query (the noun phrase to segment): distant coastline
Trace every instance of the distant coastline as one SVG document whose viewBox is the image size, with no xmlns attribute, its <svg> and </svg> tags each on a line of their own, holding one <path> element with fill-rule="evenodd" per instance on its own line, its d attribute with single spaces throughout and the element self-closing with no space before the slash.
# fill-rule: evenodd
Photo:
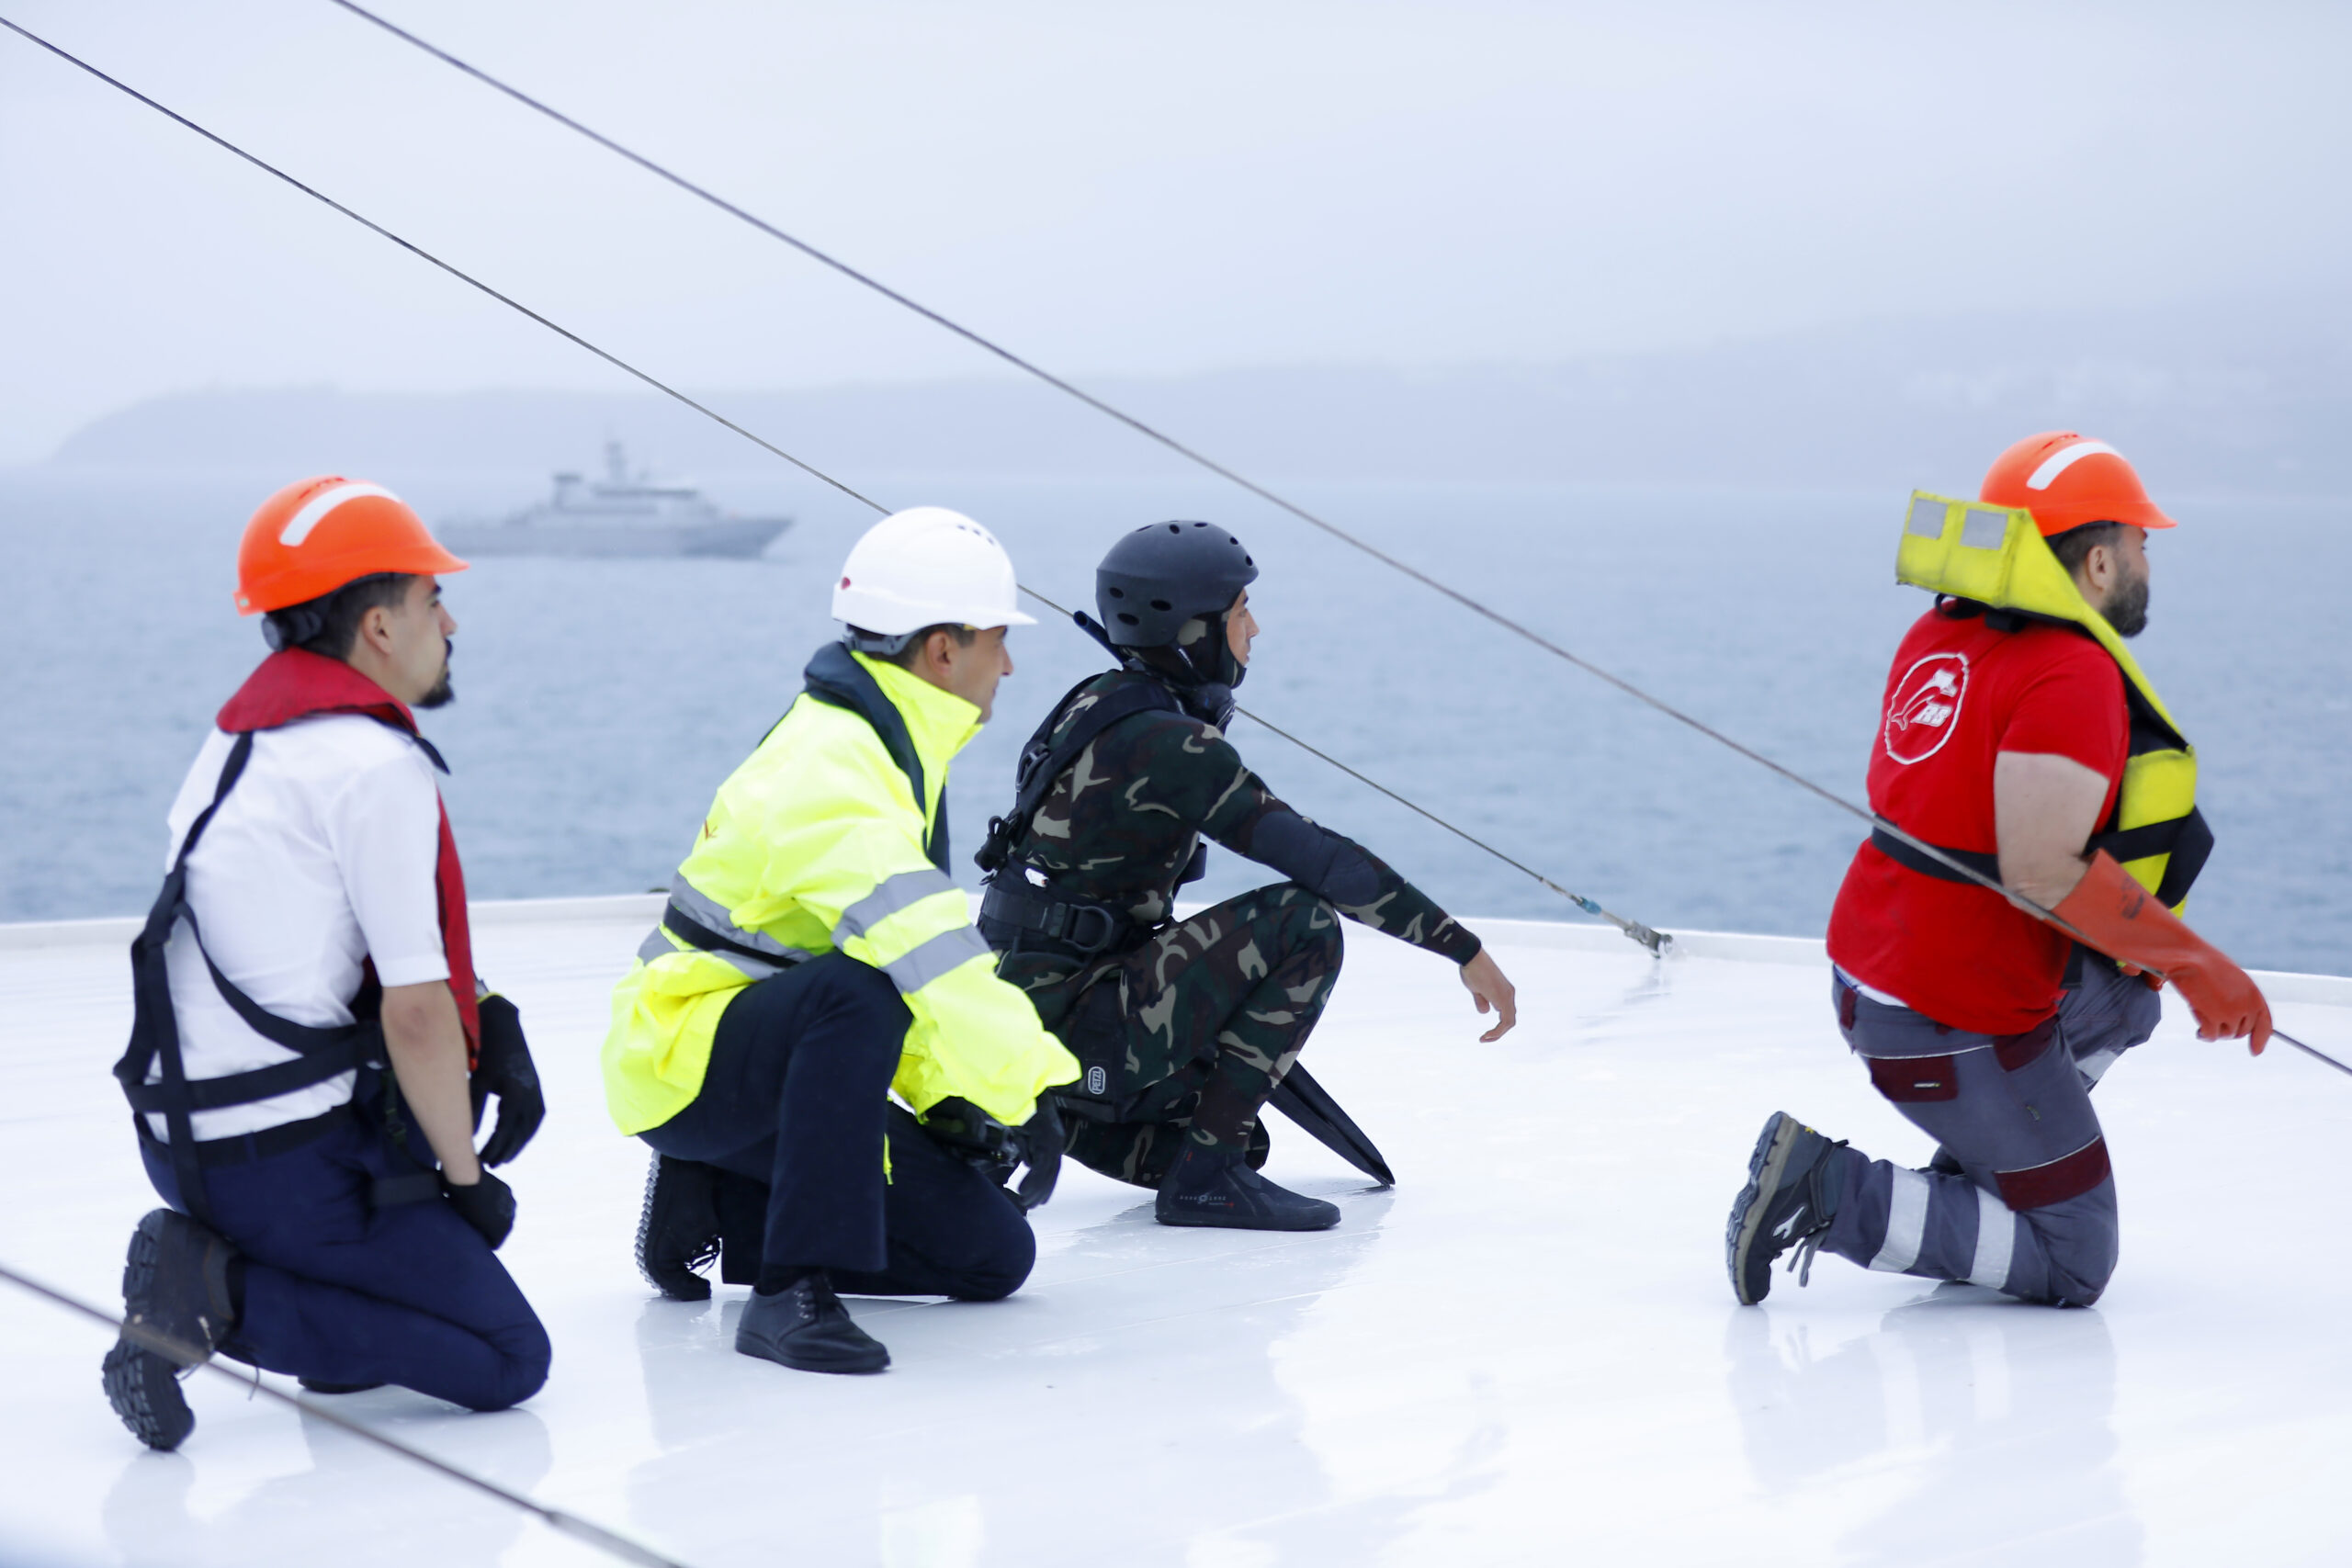
<svg viewBox="0 0 2352 1568">
<path fill-rule="evenodd" d="M 1972 485 L 1988 454 L 2032 428 L 2082 427 L 2122 446 L 2167 495 L 2352 496 L 2339 446 L 2352 423 L 2352 333 L 2276 302 L 2264 306 L 1967 316 L 1866 323 L 1687 350 L 1527 366 L 1265 367 L 1170 377 L 1080 377 L 1083 385 L 1249 473 L 1280 479 L 1716 485 L 1804 490 Z M 544 473 L 616 433 L 678 471 L 707 475 L 766 471 L 775 460 L 689 411 L 650 393 L 510 389 L 444 394 L 356 392 L 322 387 L 195 391 L 155 398 L 95 421 L 63 442 L 45 467 L 76 469 L 240 472 L 338 468 L 372 473 Z M 1019 379 L 970 380 L 706 393 L 713 405 L 820 466 L 848 474 L 1143 477 L 1183 471 L 1179 459 L 1042 386 Z"/>
</svg>

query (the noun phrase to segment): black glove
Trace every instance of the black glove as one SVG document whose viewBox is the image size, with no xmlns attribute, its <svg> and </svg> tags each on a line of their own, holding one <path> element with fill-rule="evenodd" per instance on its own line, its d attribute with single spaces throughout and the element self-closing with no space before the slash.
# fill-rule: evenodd
<svg viewBox="0 0 2352 1568">
<path fill-rule="evenodd" d="M 923 1130 L 948 1151 L 969 1163 L 994 1180 L 1010 1172 L 1021 1161 L 1016 1133 L 962 1097 L 948 1097 L 933 1104 L 920 1119 Z"/>
<path fill-rule="evenodd" d="M 1067 1135 L 1057 1109 L 1049 1098 L 1040 1098 L 1035 1114 L 1019 1129 L 1010 1128 L 958 1096 L 936 1102 L 922 1120 L 927 1134 L 1000 1186 L 1023 1163 L 1029 1168 L 1017 1186 L 1003 1186 L 1007 1198 L 1025 1213 L 1046 1201 L 1055 1188 Z"/>
<path fill-rule="evenodd" d="M 480 1054 L 470 1082 L 475 1124 L 479 1126 L 487 1096 L 496 1094 L 500 1105 L 493 1131 L 480 1151 L 480 1159 L 486 1166 L 504 1165 L 519 1155 L 541 1125 L 547 1107 L 514 1004 L 503 996 L 493 993 L 480 998 Z"/>
<path fill-rule="evenodd" d="M 493 1251 L 509 1236 L 514 1222 L 517 1203 L 511 1189 L 485 1168 L 476 1184 L 462 1186 L 450 1183 L 445 1175 L 442 1181 L 443 1195 L 462 1218 L 482 1235 Z"/>
<path fill-rule="evenodd" d="M 1066 1145 L 1066 1131 L 1054 1100 L 1047 1095 L 1040 1095 L 1035 1115 L 1019 1130 L 1018 1136 L 1026 1170 L 1017 1186 L 1010 1190 L 1015 1202 L 1024 1214 L 1046 1203 L 1054 1191 Z"/>
</svg>

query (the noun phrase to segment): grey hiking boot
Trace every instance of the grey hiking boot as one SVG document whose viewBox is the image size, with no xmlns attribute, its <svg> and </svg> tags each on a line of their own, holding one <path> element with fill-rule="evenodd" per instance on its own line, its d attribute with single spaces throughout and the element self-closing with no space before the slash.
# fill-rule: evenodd
<svg viewBox="0 0 2352 1568">
<path fill-rule="evenodd" d="M 1341 1213 L 1335 1204 L 1297 1194 L 1267 1180 L 1248 1164 L 1245 1151 L 1209 1149 L 1188 1142 L 1160 1184 L 1154 1212 L 1160 1224 L 1283 1231 L 1316 1231 L 1338 1225 Z"/>
<path fill-rule="evenodd" d="M 711 1296 L 711 1284 L 699 1273 L 719 1256 L 720 1231 L 716 1195 L 716 1172 L 708 1166 L 656 1154 L 650 1166 L 635 1245 L 636 1262 L 642 1277 L 670 1300 L 704 1301 Z"/>
<path fill-rule="evenodd" d="M 1750 1160 L 1749 1178 L 1731 1209 L 1726 1233 L 1726 1262 L 1735 1295 L 1743 1305 L 1759 1303 L 1770 1292 L 1771 1263 L 1792 1247 L 1798 1252 L 1791 1267 L 1802 1267 L 1800 1284 L 1808 1282 L 1810 1262 L 1836 1213 L 1839 1193 L 1834 1183 L 1830 1152 L 1846 1145 L 1829 1140 L 1783 1112 L 1775 1112 L 1765 1123 Z"/>
<path fill-rule="evenodd" d="M 156 1209 L 142 1218 L 130 1241 L 123 1278 L 126 1326 L 159 1337 L 164 1344 L 127 1333 L 108 1350 L 102 1364 L 102 1382 L 111 1406 L 129 1429 L 150 1448 L 175 1450 L 194 1428 L 194 1416 L 178 1385 L 181 1375 L 210 1358 L 234 1325 L 227 1268 L 235 1254 L 226 1240 L 195 1220 L 168 1209 Z"/>
</svg>

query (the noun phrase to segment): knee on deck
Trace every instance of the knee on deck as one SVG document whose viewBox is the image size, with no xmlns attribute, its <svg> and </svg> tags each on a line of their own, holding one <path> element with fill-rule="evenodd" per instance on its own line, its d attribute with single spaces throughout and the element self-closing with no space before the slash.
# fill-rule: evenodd
<svg viewBox="0 0 2352 1568">
<path fill-rule="evenodd" d="M 953 1292 L 955 1299 L 969 1301 L 996 1301 L 1011 1296 L 1023 1284 L 1034 1268 L 1036 1253 L 1035 1236 L 1025 1218 L 1006 1204 L 1006 1224 L 989 1225 L 985 1246 L 976 1245 L 977 1257 L 960 1271 L 957 1287 Z"/>
</svg>

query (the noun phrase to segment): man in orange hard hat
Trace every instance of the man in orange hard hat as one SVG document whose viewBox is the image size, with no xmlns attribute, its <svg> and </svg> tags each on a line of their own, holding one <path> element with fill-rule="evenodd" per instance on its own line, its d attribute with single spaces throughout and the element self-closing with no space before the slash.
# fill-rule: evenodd
<svg viewBox="0 0 2352 1568">
<path fill-rule="evenodd" d="M 400 499 L 377 485 L 320 477 L 278 491 L 252 517 L 239 551 L 239 610 L 262 615 L 272 652 L 221 710 L 172 808 L 166 880 L 132 952 L 135 1008 L 131 1043 L 115 1070 L 131 1104 L 146 1171 L 165 1203 L 136 1227 L 124 1276 L 125 1320 L 168 1343 L 126 1335 L 105 1357 L 104 1385 L 118 1416 L 151 1448 L 175 1449 L 195 1424 L 177 1377 L 213 1352 L 297 1377 L 315 1393 L 399 1384 L 476 1409 L 503 1409 L 537 1391 L 550 1363 L 548 1336 L 494 1253 L 514 1220 L 512 1192 L 484 1168 L 512 1159 L 537 1129 L 545 1105 L 514 1005 L 479 987 L 472 970 L 462 872 L 434 776 L 442 760 L 418 732 L 413 711 L 449 702 L 450 617 L 435 576 L 463 570 Z M 478 1155 L 472 1138 L 487 1097 L 498 1096 L 498 1122 Z"/>
<path fill-rule="evenodd" d="M 2118 1255 L 2116 1190 L 2090 1090 L 2121 1053 L 2147 1039 L 2160 1013 L 2155 986 L 2170 980 L 2209 1039 L 2246 1037 L 2258 1054 L 2271 1031 L 2266 1000 L 2243 970 L 2184 925 L 2177 914 L 2214 841 L 2195 805 L 2195 754 L 2123 643 L 2147 624 L 2149 531 L 2173 527 L 2114 447 L 2067 431 L 2017 443 L 1992 466 L 1975 502 L 1916 494 L 1898 558 L 1898 578 L 1939 594 L 1894 657 L 1869 772 L 1870 803 L 1881 824 L 1853 857 L 1827 933 L 1838 1023 L 1880 1093 L 1940 1145 L 1924 1171 L 1875 1161 L 1777 1112 L 1767 1122 L 1726 1230 L 1727 1263 L 1740 1302 L 1761 1301 L 1779 1255 L 1826 1250 L 1872 1269 L 1980 1284 L 2028 1301 L 2087 1306 L 2107 1286 Z M 2055 915 L 2062 928 L 2010 902 L 2010 894 Z"/>
</svg>

